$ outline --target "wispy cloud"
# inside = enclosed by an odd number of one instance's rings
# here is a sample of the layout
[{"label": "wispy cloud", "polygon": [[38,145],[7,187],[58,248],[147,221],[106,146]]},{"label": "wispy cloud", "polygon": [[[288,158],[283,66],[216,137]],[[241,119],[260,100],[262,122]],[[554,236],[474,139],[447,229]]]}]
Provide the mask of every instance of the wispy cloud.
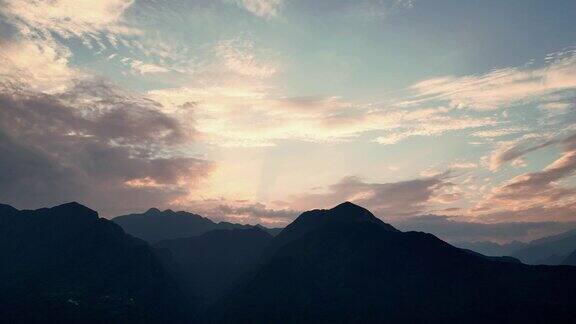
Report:
[{"label": "wispy cloud", "polygon": [[140,60],[128,58],[124,58],[120,61],[131,68],[131,70],[136,74],[140,75],[149,74],[166,73],[172,71],[168,68],[155,64],[151,63],[147,63]]},{"label": "wispy cloud", "polygon": [[556,59],[543,68],[531,68],[527,67],[498,69],[485,74],[458,77],[454,76],[449,76],[425,80],[410,87],[417,92],[421,98],[426,100],[435,99],[448,101],[452,107],[477,109],[482,110],[490,110],[518,105],[534,101],[538,102],[545,101],[546,96],[563,91],[576,89],[576,56],[574,51],[564,52],[562,57]]},{"label": "wispy cloud", "polygon": [[505,163],[514,161],[522,157],[527,154],[552,145],[558,143],[558,139],[549,139],[535,138],[532,136],[528,136],[518,140],[500,143],[494,152],[490,156],[488,160],[488,166],[490,170],[495,171],[502,167]]},{"label": "wispy cloud", "polygon": [[[568,217],[576,211],[576,189],[561,182],[576,173],[576,135],[557,141],[563,147],[560,157],[540,171],[524,173],[511,179],[503,184],[493,189],[472,211],[490,217],[508,212],[506,217],[510,218],[520,215],[524,218],[533,217],[547,217],[561,218]],[[537,145],[530,149],[538,149]],[[541,143],[540,147],[546,146]]]},{"label": "wispy cloud", "polygon": [[230,1],[254,15],[265,18],[272,18],[277,16],[282,5],[284,1],[282,0],[225,0]]},{"label": "wispy cloud", "polygon": [[465,130],[471,130],[489,126],[495,125],[499,122],[491,118],[450,117],[450,115],[441,113],[430,116],[424,120],[413,120],[411,124],[404,123],[399,125],[387,135],[378,137],[373,140],[377,143],[386,145],[395,144],[404,139],[415,136],[438,136],[452,131]]},{"label": "wispy cloud", "polygon": [[103,31],[110,31],[116,33],[127,33],[135,31],[125,25],[123,19],[124,12],[133,4],[134,0],[103,0],[99,1],[77,0],[38,1],[28,0],[7,0],[3,7],[3,11],[12,18],[24,24],[29,28],[44,32],[48,31],[57,33],[66,38],[73,36],[79,37],[91,34],[97,34]]},{"label": "wispy cloud", "polygon": [[232,72],[252,77],[263,78],[270,77],[278,72],[278,64],[273,62],[268,61],[260,57],[255,54],[255,46],[252,41],[239,39],[232,39],[219,42],[214,49],[216,55],[221,59],[223,64]]}]

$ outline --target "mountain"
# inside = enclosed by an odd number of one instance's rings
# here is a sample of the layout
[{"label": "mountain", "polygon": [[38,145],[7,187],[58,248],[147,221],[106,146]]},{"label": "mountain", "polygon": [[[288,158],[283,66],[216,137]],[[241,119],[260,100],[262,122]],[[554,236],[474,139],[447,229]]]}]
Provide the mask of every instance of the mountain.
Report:
[{"label": "mountain", "polygon": [[346,202],[332,209],[306,212],[273,239],[261,266],[235,291],[215,304],[209,311],[210,321],[220,323],[304,323],[319,322],[342,323],[356,322],[425,323],[482,323],[527,322],[531,323],[570,322],[576,315],[576,269],[571,267],[530,266],[512,262],[503,262],[452,246],[429,234],[418,232],[401,232],[382,222],[365,209]]},{"label": "mountain", "polygon": [[268,228],[263,226],[259,224],[254,227],[260,228],[268,233],[272,236],[276,236],[285,228]]},{"label": "mountain", "polygon": [[240,278],[244,274],[251,270],[256,264],[260,257],[263,250],[273,237],[258,226],[244,229],[214,230],[195,237],[160,241],[154,247],[169,254],[169,265],[182,288],[197,300],[197,304],[207,305],[228,291]]},{"label": "mountain", "polygon": [[572,253],[571,252],[565,260],[564,260],[562,264],[565,265],[576,266],[576,248]]},{"label": "mountain", "polygon": [[519,259],[525,263],[530,264],[557,265],[562,264],[562,263],[570,253],[576,249],[576,230],[572,230],[558,235],[548,237],[532,241],[525,247],[513,253],[511,256]]},{"label": "mountain", "polygon": [[59,206],[34,210],[18,210],[6,205],[0,205],[0,253],[2,260],[0,271],[0,310],[2,322],[17,323],[35,323],[76,322],[89,323],[122,322],[126,323],[163,322],[168,318],[176,320],[183,319],[182,297],[174,282],[163,268],[150,247],[143,241],[126,234],[119,225],[98,217],[96,212],[77,203],[70,203]]},{"label": "mountain", "polygon": [[359,223],[368,223],[376,225],[386,231],[399,232],[394,227],[383,222],[366,209],[348,202],[345,202],[329,210],[313,210],[305,212],[285,228],[276,236],[267,249],[266,254],[271,255],[281,247],[297,239],[310,232],[323,227],[329,224],[334,224],[351,225]]},{"label": "mountain", "polygon": [[190,237],[200,235],[209,231],[217,229],[250,228],[250,225],[244,225],[225,222],[216,223],[209,219],[196,214],[181,211],[175,212],[169,209],[162,212],[154,207],[144,213],[140,214],[131,214],[117,217],[111,220],[121,226],[127,233],[151,243],[156,243],[162,240]]},{"label": "mountain", "polygon": [[506,256],[511,255],[515,252],[527,246],[527,243],[517,241],[513,241],[509,243],[501,244],[489,241],[485,241],[469,242],[461,241],[463,242],[454,242],[453,245],[462,248],[471,250],[485,255],[492,256]]}]

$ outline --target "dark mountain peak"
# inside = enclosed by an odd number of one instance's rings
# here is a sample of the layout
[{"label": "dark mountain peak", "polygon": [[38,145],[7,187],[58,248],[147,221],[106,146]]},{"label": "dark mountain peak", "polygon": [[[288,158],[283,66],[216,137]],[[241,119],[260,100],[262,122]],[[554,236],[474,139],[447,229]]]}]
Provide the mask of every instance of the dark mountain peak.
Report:
[{"label": "dark mountain peak", "polygon": [[360,209],[366,210],[366,209],[349,201],[344,201],[346,202],[341,203],[338,205],[332,208],[333,209],[345,208]]},{"label": "dark mountain peak", "polygon": [[284,229],[275,237],[266,254],[270,256],[281,247],[293,241],[298,239],[311,232],[319,230],[328,226],[343,226],[347,229],[352,230],[361,225],[372,226],[381,230],[389,232],[400,232],[392,226],[383,222],[366,209],[350,202],[344,202],[330,209],[318,209],[304,212],[294,221]]},{"label": "dark mountain peak", "polygon": [[18,211],[17,209],[9,205],[5,204],[0,204],[0,215],[10,214],[14,213]]},{"label": "dark mountain peak", "polygon": [[[144,318],[149,322],[166,322],[165,313],[172,319],[179,316],[179,308],[183,302],[178,291],[150,247],[142,241],[124,233],[121,227],[108,220],[99,217],[96,212],[76,202],[72,202],[50,208],[18,211],[4,219],[0,216],[0,253],[2,260],[0,271],[0,311],[7,322],[23,323],[74,322],[96,323],[115,322],[138,323]],[[70,300],[74,301],[72,308]]]},{"label": "dark mountain peak", "polygon": [[142,239],[150,243],[155,243],[164,240],[190,237],[200,235],[208,231],[216,229],[249,228],[250,225],[233,224],[224,222],[216,223],[209,219],[197,214],[184,211],[174,211],[170,209],[162,211],[156,208],[151,208],[144,213],[124,215],[116,217],[112,220],[122,227],[126,233]]},{"label": "dark mountain peak", "polygon": [[358,205],[347,201],[327,210],[314,210],[305,212],[302,214],[291,224],[286,228],[295,227],[306,227],[310,226],[314,228],[327,224],[340,223],[372,223],[381,225],[391,230],[398,231],[390,225],[385,223],[375,216],[368,210]]},{"label": "dark mountain peak", "polygon": [[335,219],[342,220],[363,222],[366,221],[372,222],[376,222],[380,223],[381,221],[372,214],[371,212],[364,208],[348,201],[347,201],[336,206],[329,210],[331,214],[329,219]]},{"label": "dark mountain peak", "polygon": [[156,214],[158,214],[163,213],[157,208],[154,207],[149,209],[143,214],[151,215]]},{"label": "dark mountain peak", "polygon": [[259,236],[272,238],[273,236],[268,232],[266,228],[262,227],[254,226],[250,226],[252,227],[242,228],[235,228],[231,230],[236,231],[239,233],[245,233],[246,235]]},{"label": "dark mountain peak", "polygon": [[[271,241],[256,273],[249,277],[244,285],[217,304],[211,313],[211,322],[234,323],[269,322],[339,322],[372,323],[386,322],[399,323],[457,323],[474,321],[479,323],[532,322],[550,319],[573,319],[575,311],[576,283],[573,279],[576,274],[576,267],[530,267],[508,257],[490,257],[454,247],[431,234],[419,232],[401,232],[384,223],[362,208],[350,203],[345,203],[328,210],[315,210],[304,213]],[[549,301],[554,295],[554,303]]]},{"label": "dark mountain peak", "polygon": [[[170,216],[178,218],[183,215],[185,218],[192,217],[201,218],[205,218],[201,216],[196,214],[184,211],[175,211],[171,209],[160,210],[160,209],[153,207],[141,214],[131,214],[126,216],[130,216],[136,215],[151,216],[160,216],[165,217]],[[125,217],[123,216],[117,216],[120,217]]]},{"label": "dark mountain peak", "polygon": [[83,217],[95,220],[99,218],[97,212],[77,202],[71,202],[63,204],[48,209],[49,213],[56,214],[63,216],[79,217]]}]

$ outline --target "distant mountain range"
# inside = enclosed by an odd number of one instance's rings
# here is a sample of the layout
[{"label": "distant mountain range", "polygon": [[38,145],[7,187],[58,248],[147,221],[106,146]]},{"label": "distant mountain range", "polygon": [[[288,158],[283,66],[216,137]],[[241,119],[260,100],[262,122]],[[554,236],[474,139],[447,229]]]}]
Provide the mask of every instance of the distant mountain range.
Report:
[{"label": "distant mountain range", "polygon": [[470,242],[462,241],[460,242],[454,242],[453,244],[458,247],[471,250],[488,256],[507,256],[511,255],[515,252],[522,248],[526,247],[528,244],[523,242],[515,241],[509,243],[501,244],[489,241],[484,241]]},{"label": "distant mountain range", "polygon": [[[247,229],[254,226],[224,222],[216,223],[209,219],[196,214],[182,211],[175,212],[169,209],[162,211],[156,208],[152,208],[145,212],[140,214],[132,214],[115,217],[111,220],[121,226],[127,233],[151,243],[156,243],[163,240],[172,239],[183,238],[200,235],[212,230],[223,229]],[[267,231],[273,235],[277,234],[281,229],[271,229],[258,225],[261,228]]]},{"label": "distant mountain range", "polygon": [[[153,209],[143,214],[123,216],[117,223],[99,218],[94,211],[75,203],[31,211],[20,211],[6,205],[0,205],[0,248],[3,264],[0,270],[0,309],[2,320],[12,323],[92,322],[141,323],[382,323],[571,323],[576,315],[576,266],[530,266],[511,258],[490,257],[451,245],[430,234],[419,232],[402,232],[372,215],[367,209],[346,202],[328,210],[313,210],[304,213],[274,237],[262,227],[212,222],[198,215]],[[118,224],[122,223],[154,243],[147,243],[126,233]],[[568,252],[563,262],[572,264],[574,257]],[[167,236],[190,235],[186,233],[196,233],[188,237],[163,239]],[[555,239],[539,241],[544,245],[559,241]],[[186,228],[175,229],[176,222]]]},{"label": "distant mountain range", "polygon": [[566,259],[565,258],[562,264],[565,265],[576,266],[576,248],[571,254],[570,253]]},{"label": "distant mountain range", "polygon": [[569,254],[576,250],[576,230],[572,230],[561,234],[548,237],[532,241],[526,246],[510,254],[526,263],[531,264],[557,265],[562,264]]},{"label": "distant mountain range", "polygon": [[511,256],[518,259],[527,264],[542,265],[562,265],[566,259],[576,248],[576,230],[572,230],[563,233],[535,240],[528,243],[519,242],[515,241],[507,244],[500,244],[488,241],[472,242],[457,242],[453,245],[463,248],[475,251],[482,254],[493,256]]}]

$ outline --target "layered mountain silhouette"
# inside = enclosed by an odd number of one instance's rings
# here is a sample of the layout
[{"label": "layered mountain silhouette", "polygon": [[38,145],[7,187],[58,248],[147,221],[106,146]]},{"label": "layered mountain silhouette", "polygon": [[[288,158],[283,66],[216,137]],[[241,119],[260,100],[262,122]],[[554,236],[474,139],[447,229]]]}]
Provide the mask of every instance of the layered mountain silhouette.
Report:
[{"label": "layered mountain silhouette", "polygon": [[[35,210],[20,210],[0,204],[0,302],[2,321],[13,323],[46,323],[59,322],[98,323],[185,323],[201,322],[224,323],[341,323],[345,322],[434,323],[571,323],[576,315],[576,266],[530,266],[511,258],[494,258],[450,245],[430,234],[419,232],[402,232],[387,224],[362,207],[347,202],[328,210],[314,210],[304,213],[275,237],[259,226],[209,230],[194,236],[159,241],[152,246],[126,233],[115,223],[98,217],[97,212],[76,203]],[[153,227],[145,228],[151,242],[167,234],[167,226],[158,225],[156,234]],[[191,216],[168,211],[169,217],[160,220]],[[199,216],[192,218],[200,224],[211,224]],[[564,262],[572,265],[576,253],[572,253]],[[150,214],[166,213],[151,209]]]},{"label": "layered mountain silhouette", "polygon": [[527,246],[529,244],[522,242],[514,241],[507,243],[501,244],[489,241],[482,241],[470,242],[462,241],[453,243],[455,246],[470,250],[489,256],[508,256],[513,254],[517,251]]},{"label": "layered mountain silhouette", "polygon": [[239,289],[212,307],[209,318],[214,322],[235,323],[270,322],[276,323],[327,322],[453,323],[522,322],[565,322],[573,320],[576,313],[576,268],[566,267],[528,266],[523,264],[496,260],[449,245],[430,234],[418,232],[401,232],[382,222],[365,209],[346,202],[330,210],[320,210],[304,213],[272,241],[263,264]]},{"label": "layered mountain silhouette", "polygon": [[494,256],[512,256],[527,264],[540,265],[561,265],[568,256],[576,247],[576,230],[571,230],[563,233],[534,240],[528,243],[515,241],[503,244],[488,241],[470,242],[455,242],[454,245],[463,248],[471,250],[485,255]]},{"label": "layered mountain silhouette", "polygon": [[511,256],[519,259],[525,263],[530,264],[555,265],[561,265],[568,255],[576,249],[576,230],[572,230],[560,234],[532,241],[526,246],[512,253]]},{"label": "layered mountain silhouette", "polygon": [[109,322],[136,323],[174,321],[184,320],[182,295],[172,279],[168,276],[150,248],[145,242],[128,235],[117,225],[107,220],[99,218],[95,211],[76,203],[70,203],[59,206],[34,210],[18,210],[6,205],[0,205],[0,252],[2,263],[0,267],[0,306],[1,322],[12,323],[34,323],[39,322],[62,323],[104,323]]},{"label": "layered mountain silhouette", "polygon": [[165,262],[185,292],[193,299],[197,305],[206,306],[225,294],[241,280],[243,275],[251,271],[257,264],[264,249],[273,237],[269,233],[258,227],[246,228],[248,229],[214,230],[195,237],[160,241],[155,246],[162,254],[166,255]]},{"label": "layered mountain silhouette", "polygon": [[563,262],[564,265],[576,266],[576,249],[571,253],[570,253],[566,259]]},{"label": "layered mountain silhouette", "polygon": [[[144,213],[119,216],[111,219],[116,223],[122,227],[127,233],[151,243],[155,243],[164,240],[190,237],[200,235],[212,230],[223,229],[244,229],[251,228],[254,226],[248,225],[237,224],[226,222],[221,222],[217,223],[205,217],[192,213],[181,211],[176,212],[169,209],[162,211],[156,208],[152,208]],[[273,235],[277,234],[278,229],[269,229],[259,225],[259,227],[267,231]]]}]

